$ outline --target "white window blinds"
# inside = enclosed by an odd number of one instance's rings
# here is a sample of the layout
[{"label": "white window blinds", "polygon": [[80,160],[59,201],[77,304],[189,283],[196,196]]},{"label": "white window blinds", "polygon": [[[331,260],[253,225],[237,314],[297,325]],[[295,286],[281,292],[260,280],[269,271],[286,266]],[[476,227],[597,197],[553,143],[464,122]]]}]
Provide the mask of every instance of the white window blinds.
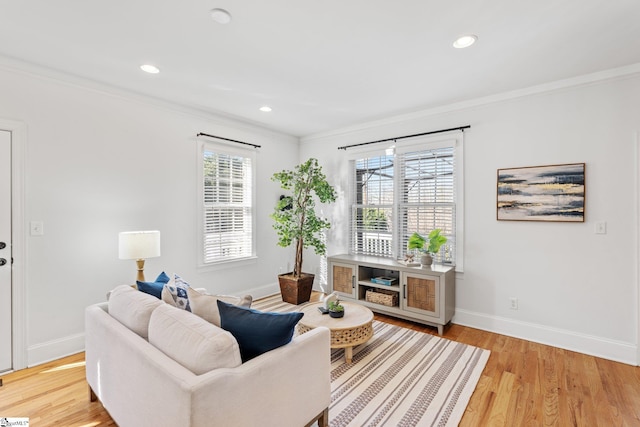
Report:
[{"label": "white window blinds", "polygon": [[456,214],[461,198],[458,192],[458,177],[456,167],[456,157],[459,152],[455,139],[445,141],[441,139],[435,143],[414,144],[403,148],[392,154],[366,154],[359,156],[351,162],[351,203],[350,253],[398,258],[402,258],[406,252],[407,240],[414,231],[426,236],[434,229],[439,229],[448,240],[441,248],[435,259],[437,263],[456,264],[457,221]]},{"label": "white window blinds", "polygon": [[399,220],[399,228],[401,232],[401,248],[406,248],[409,236],[416,232],[426,237],[433,229],[440,229],[442,233],[448,240],[434,257],[437,262],[451,264],[455,262],[456,216],[456,200],[455,159],[453,146],[428,150],[412,151],[399,155],[399,160],[402,165],[400,181]]},{"label": "white window blinds", "polygon": [[350,237],[352,252],[358,254],[393,256],[393,238],[392,231],[394,203],[394,166],[395,160],[393,156],[384,155],[373,157],[358,159],[353,162],[352,192],[354,199],[351,212],[351,230]]},{"label": "white window blinds", "polygon": [[205,143],[203,147],[202,158],[203,171],[202,176],[202,216],[203,222],[202,245],[202,264],[208,264],[242,259],[254,256],[253,209],[253,184],[254,158],[253,154],[242,150],[234,151],[227,148],[222,149],[213,144]]}]

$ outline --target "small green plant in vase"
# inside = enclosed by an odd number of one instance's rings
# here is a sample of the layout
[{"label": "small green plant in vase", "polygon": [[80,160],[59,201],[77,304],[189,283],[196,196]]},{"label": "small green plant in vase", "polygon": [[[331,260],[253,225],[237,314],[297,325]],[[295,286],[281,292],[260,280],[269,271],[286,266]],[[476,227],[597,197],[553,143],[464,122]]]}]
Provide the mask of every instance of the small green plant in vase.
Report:
[{"label": "small green plant in vase", "polygon": [[433,229],[426,238],[415,231],[409,238],[407,246],[408,250],[416,250],[421,253],[421,262],[422,266],[428,266],[433,263],[433,259],[432,255],[438,253],[441,246],[447,242],[447,238],[440,234],[442,229]]},{"label": "small green plant in vase", "polygon": [[329,310],[329,315],[334,318],[340,318],[344,316],[344,306],[340,304],[340,300],[330,301],[328,308]]}]

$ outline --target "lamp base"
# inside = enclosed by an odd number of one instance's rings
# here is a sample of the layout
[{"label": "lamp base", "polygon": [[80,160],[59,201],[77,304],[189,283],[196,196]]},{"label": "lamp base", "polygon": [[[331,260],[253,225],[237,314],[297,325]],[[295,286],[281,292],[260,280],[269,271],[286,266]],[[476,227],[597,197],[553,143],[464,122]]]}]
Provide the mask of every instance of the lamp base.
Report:
[{"label": "lamp base", "polygon": [[137,259],[136,262],[138,271],[136,280],[139,281],[143,282],[145,281],[144,272],[144,268],[145,260],[143,259]]}]

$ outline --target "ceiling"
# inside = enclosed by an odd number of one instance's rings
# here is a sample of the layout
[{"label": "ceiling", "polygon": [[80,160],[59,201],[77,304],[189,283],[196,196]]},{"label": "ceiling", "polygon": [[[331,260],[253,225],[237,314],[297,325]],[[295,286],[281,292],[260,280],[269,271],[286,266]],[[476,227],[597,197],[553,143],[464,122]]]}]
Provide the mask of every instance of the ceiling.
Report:
[{"label": "ceiling", "polygon": [[[109,0],[0,0],[0,56],[7,60],[25,62],[185,106],[224,115],[297,136],[307,136],[370,121],[628,65],[640,63],[640,0],[459,0],[453,1],[419,0],[386,1],[380,0]],[[478,35],[478,42],[468,49],[454,49],[451,44],[457,36],[469,33]],[[231,13],[232,21],[224,26],[211,19],[210,9],[222,7]],[[138,68],[145,63],[155,64],[161,73],[150,76]],[[269,114],[258,110],[264,104],[274,108]]]}]

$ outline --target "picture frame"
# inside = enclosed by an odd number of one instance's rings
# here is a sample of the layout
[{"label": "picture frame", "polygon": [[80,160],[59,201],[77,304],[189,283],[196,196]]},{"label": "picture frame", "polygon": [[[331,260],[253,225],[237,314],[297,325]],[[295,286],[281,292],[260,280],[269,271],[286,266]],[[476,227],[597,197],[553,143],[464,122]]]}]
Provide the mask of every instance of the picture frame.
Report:
[{"label": "picture frame", "polygon": [[564,164],[497,169],[497,221],[533,221],[556,222],[585,222],[585,163]]}]

